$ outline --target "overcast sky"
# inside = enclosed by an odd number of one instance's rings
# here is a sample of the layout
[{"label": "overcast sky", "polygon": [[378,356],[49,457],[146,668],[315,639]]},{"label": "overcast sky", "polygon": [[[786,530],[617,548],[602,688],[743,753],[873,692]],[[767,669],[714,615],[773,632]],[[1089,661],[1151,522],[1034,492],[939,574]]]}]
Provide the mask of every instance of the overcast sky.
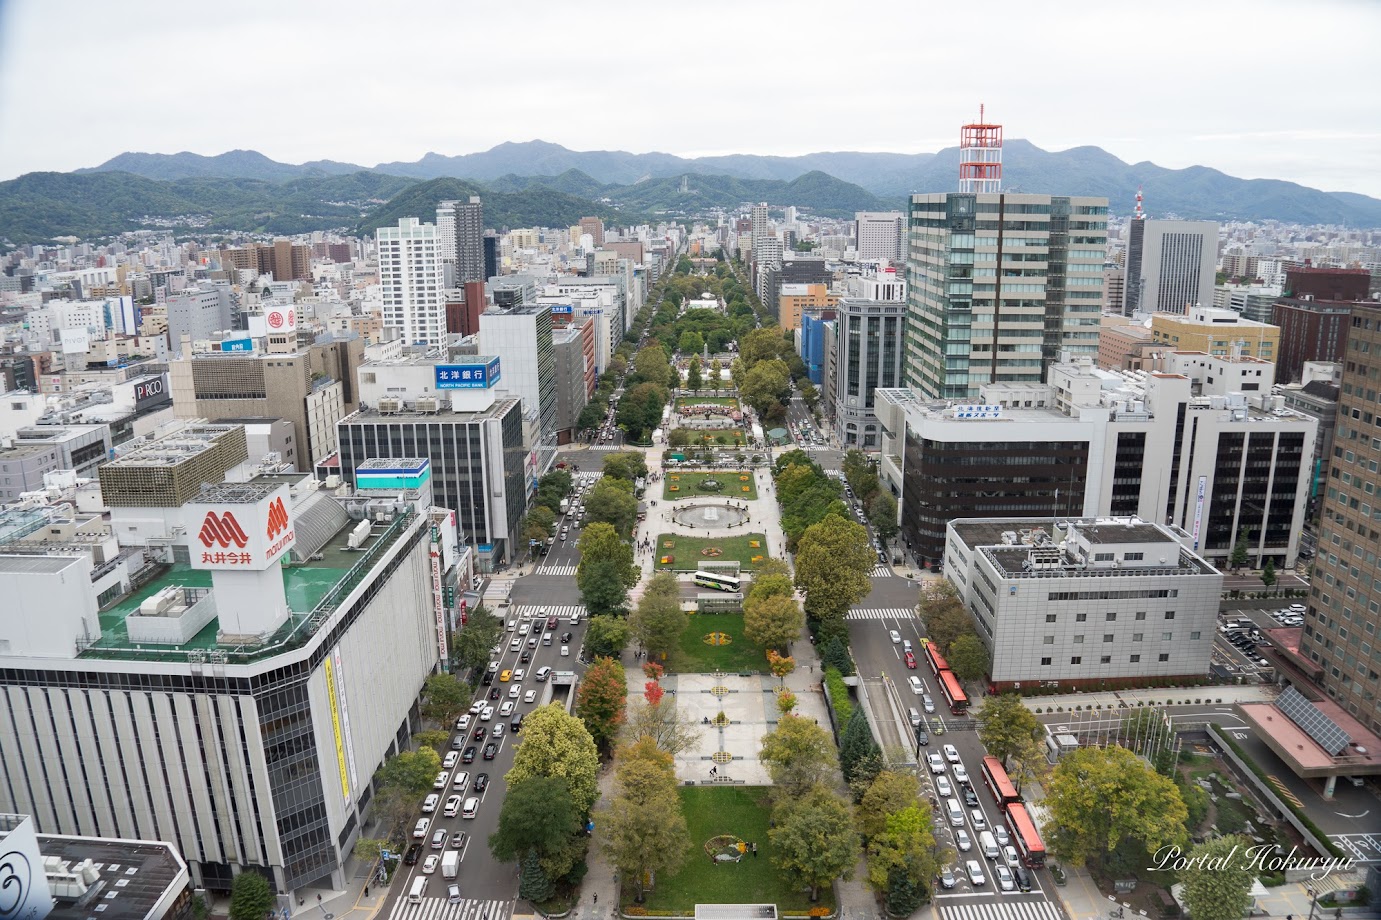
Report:
[{"label": "overcast sky", "polygon": [[505,141],[541,139],[576,149],[790,155],[822,150],[927,152],[956,144],[961,124],[975,119],[980,101],[1011,138],[1025,138],[1050,151],[1094,144],[1129,162],[1149,160],[1172,169],[1201,163],[1244,178],[1274,178],[1381,197],[1381,99],[1373,49],[1381,33],[1381,2],[1367,0],[1157,0],[1153,2],[866,0],[702,0],[684,3],[455,0],[238,0],[230,4],[150,0],[0,0],[0,180],[31,171],[92,167],[123,151],[215,153],[249,147],[285,163],[328,158],[363,164],[476,152]]}]

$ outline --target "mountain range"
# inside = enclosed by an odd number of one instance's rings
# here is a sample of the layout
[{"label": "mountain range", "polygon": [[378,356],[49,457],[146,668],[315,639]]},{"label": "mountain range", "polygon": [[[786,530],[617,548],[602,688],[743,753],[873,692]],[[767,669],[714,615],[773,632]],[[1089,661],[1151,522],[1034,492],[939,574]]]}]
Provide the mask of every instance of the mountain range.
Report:
[{"label": "mountain range", "polygon": [[[828,217],[850,217],[855,211],[902,209],[910,192],[953,190],[958,170],[958,147],[925,154],[830,152],[793,157],[734,155],[688,159],[668,154],[570,150],[554,143],[505,143],[484,152],[459,156],[430,153],[415,162],[382,163],[372,169],[327,159],[296,165],[277,162],[254,150],[234,150],[220,155],[123,153],[96,167],[69,173],[32,173],[0,184],[0,241],[37,242],[67,235],[93,239],[147,226],[202,232],[289,234],[322,229],[368,232],[403,215],[432,219],[436,201],[477,194],[484,196],[486,225],[497,229],[531,225],[564,226],[591,214],[622,223],[681,216],[758,201]],[[1050,152],[1018,138],[1004,146],[1004,190],[1107,197],[1115,213],[1128,213],[1136,188],[1143,188],[1150,215],[1227,220],[1265,220],[1381,227],[1381,200],[1353,193],[1320,191],[1284,181],[1239,179],[1200,165],[1175,171],[1146,162],[1131,165],[1094,146]]]}]

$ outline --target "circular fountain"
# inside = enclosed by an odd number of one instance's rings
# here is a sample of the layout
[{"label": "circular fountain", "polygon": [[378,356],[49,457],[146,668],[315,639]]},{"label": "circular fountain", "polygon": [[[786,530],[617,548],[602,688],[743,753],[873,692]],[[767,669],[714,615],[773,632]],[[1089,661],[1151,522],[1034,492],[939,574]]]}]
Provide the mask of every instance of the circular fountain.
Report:
[{"label": "circular fountain", "polygon": [[677,508],[673,515],[673,520],[677,523],[690,528],[702,529],[738,526],[747,520],[749,512],[727,503],[718,502],[714,503],[692,503]]}]

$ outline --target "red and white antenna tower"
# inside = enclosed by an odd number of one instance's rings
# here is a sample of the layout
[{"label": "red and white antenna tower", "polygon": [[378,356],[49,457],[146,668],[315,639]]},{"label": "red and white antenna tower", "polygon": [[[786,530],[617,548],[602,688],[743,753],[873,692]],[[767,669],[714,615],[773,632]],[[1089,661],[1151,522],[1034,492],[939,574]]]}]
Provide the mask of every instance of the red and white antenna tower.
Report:
[{"label": "red and white antenna tower", "polygon": [[980,104],[980,117],[977,123],[965,124],[961,129],[960,156],[960,193],[997,193],[1001,191],[1002,166],[1002,125],[989,124],[984,121],[984,106]]},{"label": "red and white antenna tower", "polygon": [[1139,220],[1144,220],[1146,215],[1143,209],[1143,197],[1141,187],[1139,187],[1135,197],[1136,203],[1135,208],[1134,219]]}]

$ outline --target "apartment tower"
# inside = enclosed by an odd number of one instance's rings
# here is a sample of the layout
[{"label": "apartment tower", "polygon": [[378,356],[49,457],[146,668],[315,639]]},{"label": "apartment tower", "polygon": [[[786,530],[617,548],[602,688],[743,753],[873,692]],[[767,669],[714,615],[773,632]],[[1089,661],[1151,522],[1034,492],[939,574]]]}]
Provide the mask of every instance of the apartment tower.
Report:
[{"label": "apartment tower", "polygon": [[396,227],[380,227],[376,234],[385,325],[399,329],[403,343],[435,345],[444,342],[446,333],[445,290],[440,234],[435,224],[421,223],[417,218],[401,218]]}]

